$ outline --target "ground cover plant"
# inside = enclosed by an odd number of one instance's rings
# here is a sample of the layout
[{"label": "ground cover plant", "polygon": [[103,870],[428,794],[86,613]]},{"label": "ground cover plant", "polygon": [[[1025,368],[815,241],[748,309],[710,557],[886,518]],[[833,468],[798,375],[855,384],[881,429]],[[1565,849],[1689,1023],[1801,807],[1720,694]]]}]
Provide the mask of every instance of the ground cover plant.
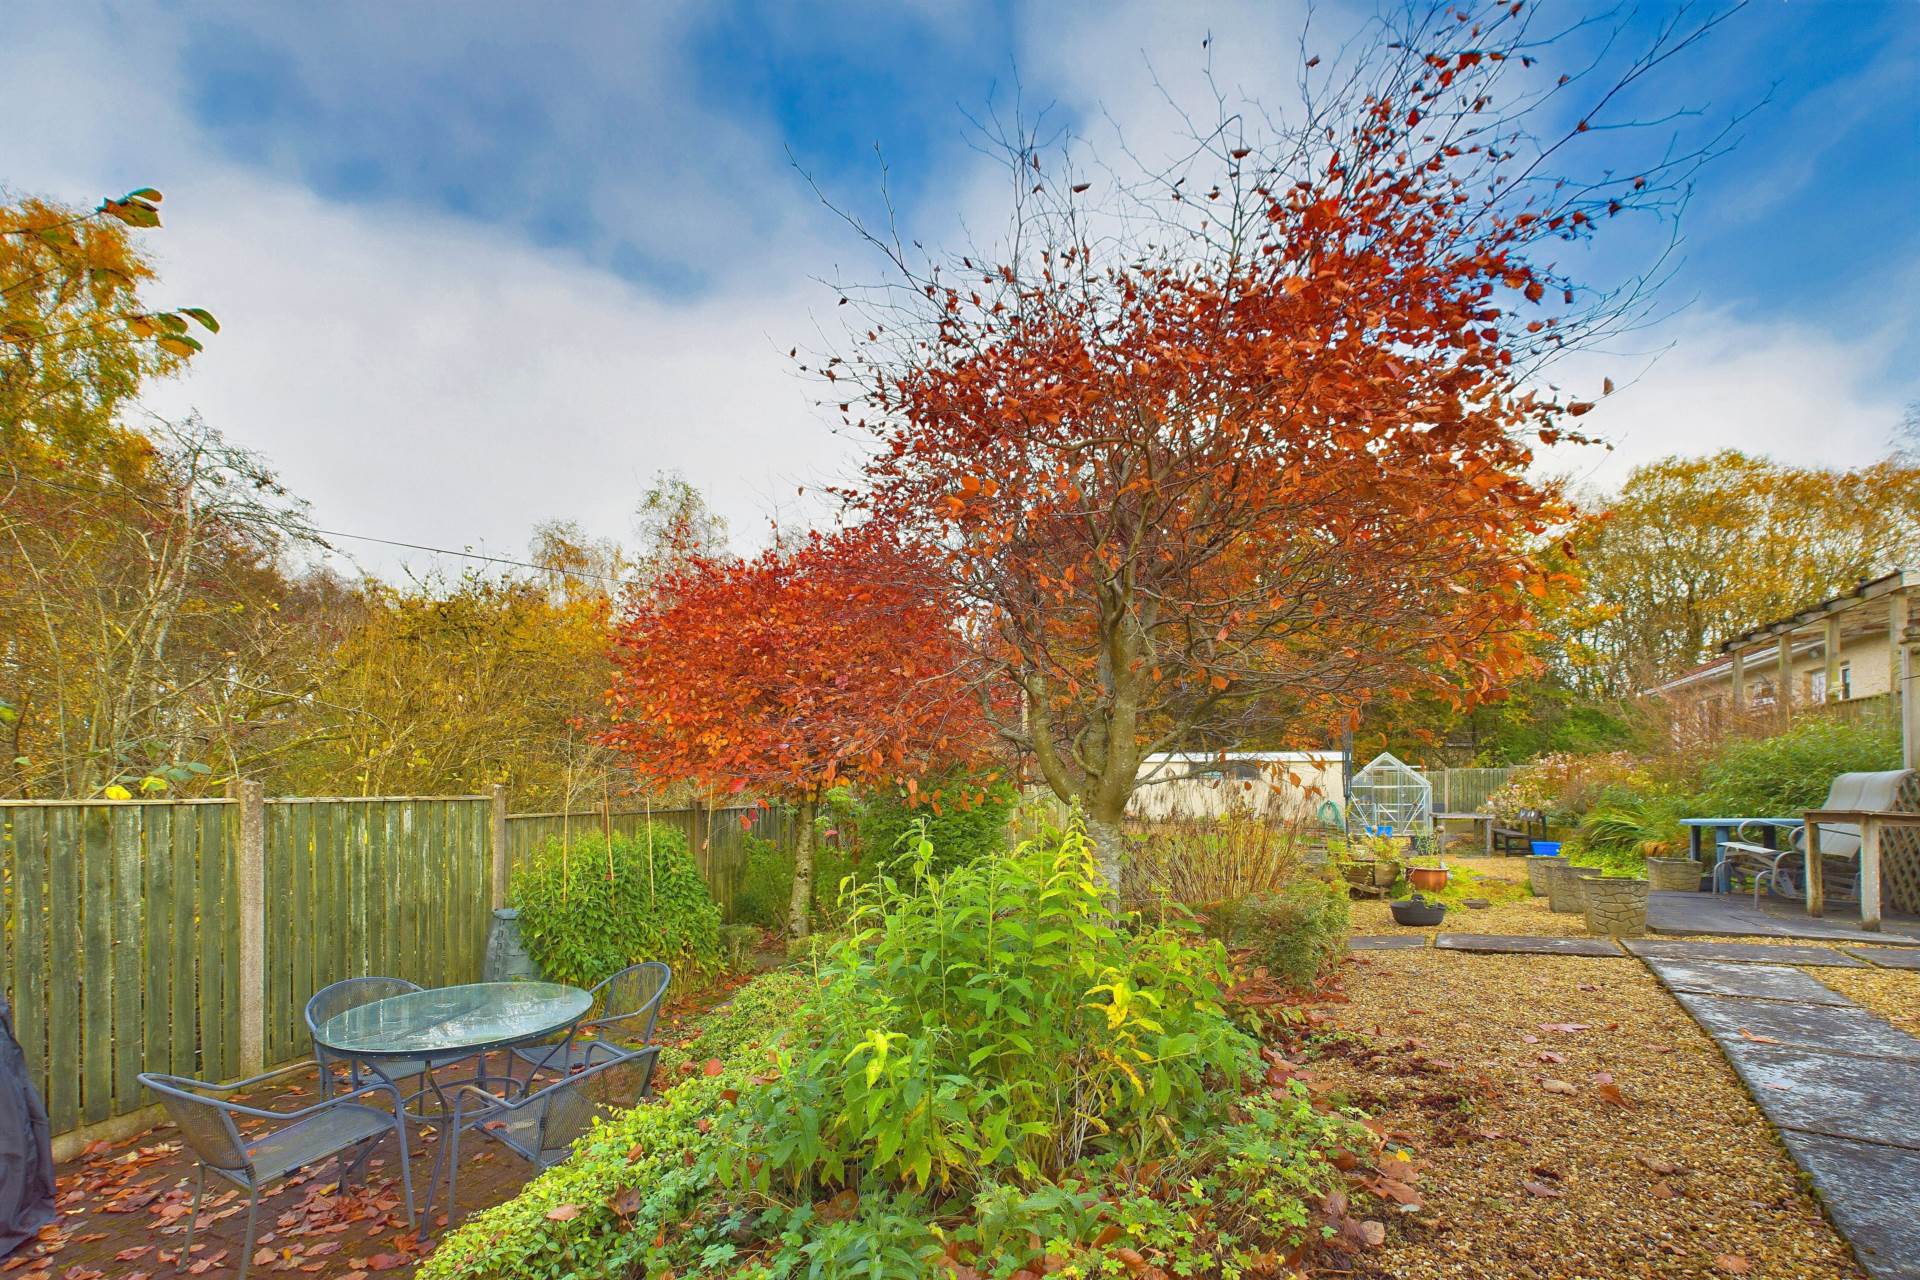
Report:
[{"label": "ground cover plant", "polygon": [[[663,1065],[664,1098],[594,1130],[565,1163],[452,1236],[421,1272],[430,1279],[601,1274],[863,1277],[1034,1273],[1236,1275],[1270,1272],[1318,1237],[1315,1207],[1338,1178],[1339,1152],[1372,1150],[1365,1130],[1313,1101],[1221,1008],[1229,973],[1224,949],[1192,932],[1117,914],[1096,873],[1091,844],[1077,827],[937,875],[885,876],[861,887],[844,939],[818,945],[813,965],[757,981]],[[923,841],[913,852],[922,868],[934,853]]]},{"label": "ground cover plant", "polygon": [[687,848],[683,832],[651,824],[640,833],[607,835],[591,830],[570,840],[552,839],[539,846],[512,878],[509,901],[520,911],[520,929],[530,955],[548,979],[587,987],[636,962],[658,959],[683,970],[714,970],[720,963],[720,911]]}]

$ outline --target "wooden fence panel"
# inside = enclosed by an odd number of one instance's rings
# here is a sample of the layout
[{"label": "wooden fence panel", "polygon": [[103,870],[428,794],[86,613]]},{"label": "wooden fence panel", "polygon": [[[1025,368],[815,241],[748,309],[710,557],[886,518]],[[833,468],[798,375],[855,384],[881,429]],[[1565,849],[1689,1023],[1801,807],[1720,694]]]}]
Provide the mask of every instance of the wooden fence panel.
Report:
[{"label": "wooden fence panel", "polygon": [[374,974],[401,977],[429,987],[479,980],[491,859],[487,798],[458,798],[280,799],[266,802],[266,971],[264,1049],[270,1063],[304,1056],[311,1046],[303,1011],[314,993],[337,980]]},{"label": "wooden fence panel", "polygon": [[0,802],[0,916],[8,923],[5,978],[29,1072],[41,1090],[56,1134],[151,1106],[136,1076],[146,1070],[215,1079],[230,1070],[237,1053],[230,957],[238,945],[237,920],[226,910],[237,835],[232,801],[179,802]]},{"label": "wooden fence panel", "polygon": [[784,808],[748,806],[711,809],[600,810],[509,815],[507,822],[510,872],[524,865],[534,850],[549,841],[574,840],[611,829],[615,835],[642,835],[648,821],[683,833],[699,870],[726,919],[731,921],[745,870],[748,834],[786,846],[791,842],[790,817]]},{"label": "wooden fence panel", "polygon": [[[340,978],[386,973],[435,987],[479,979],[492,893],[492,821],[488,797],[274,800],[264,803],[260,972],[241,972],[240,803],[236,800],[0,802],[0,968],[29,1068],[59,1135],[151,1105],[135,1077],[155,1070],[218,1082],[241,1075],[241,990],[257,982],[263,1011],[258,1043],[268,1064],[297,1059],[311,1049],[303,1015],[312,993]],[[780,809],[656,810],[652,820],[686,833],[703,875],[729,918],[745,866],[748,833],[790,844],[792,818]],[[641,834],[649,815],[640,812],[516,815],[507,822],[510,862],[521,863],[539,842],[612,826],[617,833]]]}]

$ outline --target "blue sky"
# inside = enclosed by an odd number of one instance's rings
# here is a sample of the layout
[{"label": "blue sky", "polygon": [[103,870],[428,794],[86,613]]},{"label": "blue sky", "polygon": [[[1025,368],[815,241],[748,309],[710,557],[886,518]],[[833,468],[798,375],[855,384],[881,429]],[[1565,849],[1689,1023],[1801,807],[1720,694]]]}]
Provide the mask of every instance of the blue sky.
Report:
[{"label": "blue sky", "polygon": [[[796,164],[847,206],[877,212],[879,146],[898,213],[909,230],[939,243],[996,216],[1000,187],[972,145],[968,117],[1015,103],[1096,138],[1114,121],[1150,150],[1169,126],[1152,81],[1194,94],[1205,35],[1229,87],[1282,104],[1295,69],[1296,5],[773,3],[266,6],[199,1],[159,5],[30,4],[12,18],[0,70],[30,119],[0,142],[0,183],[78,201],[149,182],[167,192],[168,226],[156,240],[169,295],[212,307],[228,326],[189,380],[154,397],[163,412],[196,406],[231,434],[267,453],[328,526],[454,546],[518,547],[535,520],[571,515],[601,534],[623,535],[632,499],[657,467],[677,467],[711,493],[750,546],[768,519],[809,519],[801,488],[845,474],[852,458],[778,357],[831,322],[831,295],[816,278],[871,270],[856,242],[809,193]],[[1564,461],[1598,484],[1654,453],[1743,445],[1802,460],[1865,461],[1882,449],[1920,374],[1920,4],[1758,0],[1676,69],[1657,97],[1705,110],[1700,124],[1752,106],[1737,148],[1700,178],[1663,324],[1570,371],[1628,387],[1592,417],[1619,448]],[[1642,32],[1672,11],[1649,3],[1634,24]],[[1352,19],[1336,6],[1321,19],[1331,29]]]}]

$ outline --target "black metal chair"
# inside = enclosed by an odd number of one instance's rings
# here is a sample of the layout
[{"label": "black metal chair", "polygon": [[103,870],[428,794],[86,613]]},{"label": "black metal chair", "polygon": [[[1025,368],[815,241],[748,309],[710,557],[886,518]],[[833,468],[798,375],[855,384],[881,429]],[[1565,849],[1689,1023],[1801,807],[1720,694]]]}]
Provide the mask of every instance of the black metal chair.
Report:
[{"label": "black metal chair", "polygon": [[588,1014],[563,1040],[513,1049],[513,1060],[527,1065],[532,1073],[570,1074],[628,1050],[645,1046],[652,1038],[660,1007],[671,980],[671,968],[663,963],[649,961],[630,966],[595,986],[590,993],[595,1001]]},{"label": "black metal chair", "polygon": [[437,1154],[425,1212],[431,1223],[434,1188],[445,1165],[447,1190],[445,1210],[449,1217],[455,1212],[460,1134],[469,1129],[496,1140],[541,1171],[567,1158],[576,1139],[588,1131],[595,1117],[609,1117],[639,1105],[649,1096],[659,1046],[624,1052],[602,1044],[598,1062],[518,1097],[503,1098],[473,1084],[462,1084],[453,1090],[454,1117]]},{"label": "black metal chair", "polygon": [[[249,1193],[245,1238],[239,1275],[244,1280],[254,1252],[257,1210],[262,1188],[298,1170],[358,1149],[352,1163],[343,1165],[342,1182],[350,1180],[382,1137],[395,1137],[410,1224],[417,1224],[411,1187],[404,1104],[396,1085],[381,1080],[297,1110],[279,1111],[242,1104],[223,1096],[315,1066],[325,1078],[328,1069],[318,1063],[302,1062],[229,1085],[214,1085],[179,1077],[143,1072],[137,1079],[155,1094],[199,1162],[196,1189],[179,1265],[186,1267],[209,1171]],[[235,1120],[241,1117],[279,1123],[253,1139],[243,1136]],[[391,1113],[355,1100],[381,1094],[391,1100]]]}]

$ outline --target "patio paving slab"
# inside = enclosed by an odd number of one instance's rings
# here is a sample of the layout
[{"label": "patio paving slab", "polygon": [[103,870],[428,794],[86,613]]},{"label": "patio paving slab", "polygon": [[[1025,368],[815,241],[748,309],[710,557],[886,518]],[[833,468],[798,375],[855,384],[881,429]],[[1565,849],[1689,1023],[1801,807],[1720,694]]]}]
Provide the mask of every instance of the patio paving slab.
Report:
[{"label": "patio paving slab", "polygon": [[1810,1004],[1845,1006],[1853,1003],[1800,970],[1779,966],[1649,957],[1644,961],[1664,985],[1674,992],[1687,991],[1720,996],[1789,1001]]},{"label": "patio paving slab", "polygon": [[1606,938],[1509,935],[1439,934],[1434,945],[1441,949],[1470,952],[1506,954],[1540,954],[1606,957],[1619,957],[1622,953],[1616,943]]},{"label": "patio paving slab", "polygon": [[1774,1045],[1718,1036],[1714,1037],[1762,1111],[1777,1128],[1920,1150],[1920,1095],[1915,1095],[1915,1063],[1905,1059],[1858,1057],[1788,1045]]},{"label": "patio paving slab", "polygon": [[[1645,957],[1773,964],[1806,967],[1862,967],[1861,960],[1837,950],[1817,946],[1786,944],[1779,945],[1681,940],[1669,938],[1638,938],[1625,941],[1624,946],[1633,954]],[[1915,959],[1920,961],[1920,952],[1915,952]]]},{"label": "patio paving slab", "polygon": [[1920,1069],[1920,1040],[1899,1030],[1858,1006],[1841,1006],[1707,995],[1689,991],[1674,991],[1674,996],[1715,1040],[1748,1041],[1757,1036],[1791,1046],[1844,1052],[1848,1054],[1905,1059]]},{"label": "patio paving slab", "polygon": [[1428,944],[1425,934],[1368,935],[1349,937],[1348,948],[1357,951],[1422,949]]},{"label": "patio paving slab", "polygon": [[1920,947],[1920,921],[1909,917],[1888,917],[1879,934],[1861,930],[1857,917],[1846,904],[1830,905],[1827,916],[1809,918],[1799,904],[1766,900],[1756,907],[1749,896],[1682,892],[1654,892],[1649,895],[1648,928],[1651,933],[1672,935],[1780,937],[1802,940]]},{"label": "patio paving slab", "polygon": [[1846,949],[1849,953],[1879,966],[1898,969],[1920,971],[1920,949],[1910,949],[1891,947],[1870,947],[1854,946]]},{"label": "patio paving slab", "polygon": [[1791,1155],[1806,1173],[1842,1235],[1849,1241],[1863,1267],[1878,1280],[1920,1280],[1920,1213],[1916,1213],[1914,1188],[1920,1187],[1920,1151],[1788,1130],[1781,1135]]}]

